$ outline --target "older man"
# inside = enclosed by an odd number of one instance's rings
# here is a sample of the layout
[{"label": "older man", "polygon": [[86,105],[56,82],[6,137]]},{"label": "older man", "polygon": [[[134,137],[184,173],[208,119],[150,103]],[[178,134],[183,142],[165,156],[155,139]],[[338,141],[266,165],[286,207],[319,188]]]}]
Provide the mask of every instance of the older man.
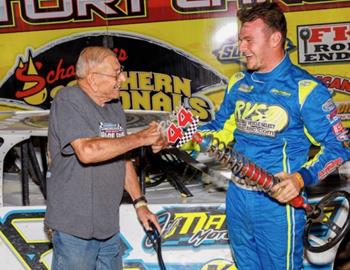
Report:
[{"label": "older man", "polygon": [[111,50],[101,47],[88,47],[82,51],[76,64],[77,86],[67,87],[61,90],[55,98],[51,107],[49,122],[49,151],[51,158],[49,173],[47,180],[48,192],[46,223],[49,228],[53,229],[53,258],[52,269],[97,270],[110,269],[122,269],[119,233],[119,208],[124,188],[130,195],[134,202],[138,218],[147,230],[150,222],[154,223],[159,228],[156,216],[147,209],[147,201],[142,195],[132,162],[124,155],[129,151],[142,146],[151,145],[154,152],[159,151],[166,143],[166,138],[158,131],[156,123],[151,123],[149,127],[137,133],[128,135],[126,129],[126,119],[119,99],[120,87],[125,78],[122,67]]}]

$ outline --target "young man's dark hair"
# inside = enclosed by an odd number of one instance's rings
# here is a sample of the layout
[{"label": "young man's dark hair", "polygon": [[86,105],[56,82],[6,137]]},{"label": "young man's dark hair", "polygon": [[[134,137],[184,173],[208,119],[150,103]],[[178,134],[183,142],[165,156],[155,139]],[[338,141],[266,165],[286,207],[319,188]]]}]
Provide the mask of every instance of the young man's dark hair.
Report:
[{"label": "young man's dark hair", "polygon": [[287,26],[286,19],[283,13],[278,4],[265,2],[266,3],[262,3],[256,4],[251,8],[247,7],[243,8],[237,12],[237,16],[240,21],[244,24],[244,23],[253,21],[257,19],[260,19],[273,30],[278,31],[282,34],[282,45],[284,46],[287,36]]}]

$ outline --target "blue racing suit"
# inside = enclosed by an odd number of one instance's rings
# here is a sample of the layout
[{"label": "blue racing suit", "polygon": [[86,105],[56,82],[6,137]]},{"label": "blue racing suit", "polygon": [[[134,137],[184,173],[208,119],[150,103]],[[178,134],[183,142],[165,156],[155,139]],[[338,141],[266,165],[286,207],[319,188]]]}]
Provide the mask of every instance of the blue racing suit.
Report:
[{"label": "blue racing suit", "polygon": [[[307,72],[292,64],[287,53],[281,63],[270,72],[264,73],[246,71],[237,73],[231,78],[222,103],[216,115],[214,120],[200,127],[200,132],[204,135],[209,133],[226,143],[234,140],[234,148],[259,166],[273,174],[280,172],[292,173],[299,172],[302,176],[306,185],[313,185],[324,178],[350,157],[347,133],[336,113],[336,107],[327,88]],[[303,245],[302,239],[305,220],[305,213],[303,209],[295,209],[288,205],[281,204],[264,193],[246,185],[230,182],[226,200],[227,222],[230,241],[238,269],[302,269]],[[313,159],[308,160],[311,143],[320,146],[320,151]]]}]

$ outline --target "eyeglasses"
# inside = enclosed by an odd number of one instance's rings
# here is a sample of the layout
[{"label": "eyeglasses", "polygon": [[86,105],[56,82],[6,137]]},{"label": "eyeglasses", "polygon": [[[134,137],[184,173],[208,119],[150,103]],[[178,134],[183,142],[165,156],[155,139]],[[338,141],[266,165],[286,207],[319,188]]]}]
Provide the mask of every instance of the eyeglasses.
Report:
[{"label": "eyeglasses", "polygon": [[107,74],[98,72],[93,72],[93,74],[96,74],[106,76],[115,78],[117,81],[118,79],[123,72],[124,71],[124,67],[125,66],[121,65],[119,70],[116,75]]}]

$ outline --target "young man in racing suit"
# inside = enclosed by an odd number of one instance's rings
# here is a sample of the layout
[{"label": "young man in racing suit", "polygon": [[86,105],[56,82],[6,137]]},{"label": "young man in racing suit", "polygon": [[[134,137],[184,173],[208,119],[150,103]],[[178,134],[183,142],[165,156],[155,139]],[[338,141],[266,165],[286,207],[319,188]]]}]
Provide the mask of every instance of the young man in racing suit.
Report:
[{"label": "young man in racing suit", "polygon": [[[200,127],[202,135],[210,133],[225,143],[234,140],[234,148],[259,166],[273,174],[277,174],[283,180],[273,188],[275,199],[240,181],[230,182],[226,200],[227,222],[230,242],[239,270],[252,269],[302,269],[303,245],[302,239],[306,212],[302,209],[295,209],[286,203],[298,195],[305,185],[312,185],[323,179],[345,161],[350,158],[350,150],[345,146],[348,142],[347,133],[336,114],[336,107],[327,88],[305,71],[292,64],[284,48],[286,37],[286,19],[276,3],[255,4],[250,10],[244,9],[237,13],[242,24],[239,35],[239,49],[245,57],[248,70],[234,74],[229,82],[224,99],[213,121]],[[319,145],[321,150],[312,160],[308,161],[310,144]]]}]

